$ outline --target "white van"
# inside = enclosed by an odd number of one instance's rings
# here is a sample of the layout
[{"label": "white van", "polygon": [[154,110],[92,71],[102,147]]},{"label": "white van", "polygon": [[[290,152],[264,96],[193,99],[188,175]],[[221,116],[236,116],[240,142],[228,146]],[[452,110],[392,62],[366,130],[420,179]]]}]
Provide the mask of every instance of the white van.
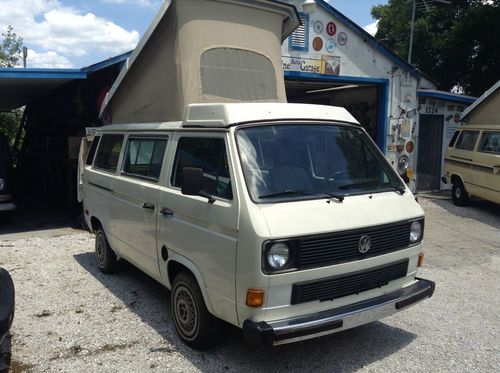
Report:
[{"label": "white van", "polygon": [[247,340],[263,346],[283,344],[336,332],[378,320],[433,295],[434,282],[417,278],[417,268],[421,263],[424,214],[414,197],[364,130],[345,109],[328,106],[271,103],[267,104],[196,104],[188,106],[184,122],[149,124],[109,125],[97,130],[83,174],[83,202],[86,221],[96,235],[96,257],[99,268],[106,273],[114,272],[120,259],[124,258],[170,289],[172,316],[180,339],[194,348],[210,347],[217,334],[217,319],[241,327]]}]

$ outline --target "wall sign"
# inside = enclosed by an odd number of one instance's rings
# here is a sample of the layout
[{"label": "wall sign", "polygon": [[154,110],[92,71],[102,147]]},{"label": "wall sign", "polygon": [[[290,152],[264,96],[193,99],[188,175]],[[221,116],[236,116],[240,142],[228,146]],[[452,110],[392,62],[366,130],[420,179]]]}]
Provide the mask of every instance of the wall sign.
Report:
[{"label": "wall sign", "polygon": [[341,44],[339,45],[343,46],[347,45],[348,41],[348,37],[346,33],[344,32],[340,32],[337,38],[338,44]]},{"label": "wall sign", "polygon": [[321,34],[323,32],[324,28],[323,23],[320,21],[318,20],[314,22],[313,27],[316,34]]},{"label": "wall sign", "polygon": [[335,56],[323,55],[321,59],[315,59],[295,57],[282,57],[282,66],[284,71],[297,72],[318,74],[333,75],[339,75],[340,69],[340,57]]},{"label": "wall sign", "polygon": [[332,38],[331,38],[327,40],[326,45],[326,49],[329,53],[333,53],[335,51],[336,47],[336,43],[334,39]]},{"label": "wall sign", "polygon": [[329,22],[327,25],[326,30],[328,34],[328,35],[333,36],[336,34],[337,28],[336,24],[333,22]]},{"label": "wall sign", "polygon": [[313,49],[317,51],[321,51],[323,47],[323,41],[321,37],[318,36],[314,38],[313,43]]}]

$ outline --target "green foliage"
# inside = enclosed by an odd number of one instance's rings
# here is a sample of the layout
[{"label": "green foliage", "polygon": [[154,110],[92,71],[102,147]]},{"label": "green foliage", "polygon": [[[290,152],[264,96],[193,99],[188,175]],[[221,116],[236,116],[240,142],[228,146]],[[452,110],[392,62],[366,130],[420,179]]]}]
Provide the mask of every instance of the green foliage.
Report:
[{"label": "green foliage", "polygon": [[9,141],[12,146],[14,141],[21,119],[23,114],[23,109],[18,109],[11,112],[0,112],[0,132],[6,135]]},{"label": "green foliage", "polygon": [[2,33],[3,42],[0,45],[0,67],[14,67],[17,63],[21,57],[21,53],[23,44],[23,39],[13,32],[13,28],[9,25],[6,32]]},{"label": "green foliage", "polygon": [[[432,2],[434,6],[429,10],[417,12],[415,26],[412,63],[423,72],[439,83],[441,89],[450,90],[456,86],[461,87],[467,94],[479,96],[500,79],[500,38],[498,34],[500,30],[500,0],[452,0],[449,5]],[[372,16],[379,21],[376,37],[399,55],[406,59],[408,55],[411,21],[412,1],[404,0],[389,0],[388,5],[379,5],[372,8]],[[416,1],[421,4],[421,0]]]}]

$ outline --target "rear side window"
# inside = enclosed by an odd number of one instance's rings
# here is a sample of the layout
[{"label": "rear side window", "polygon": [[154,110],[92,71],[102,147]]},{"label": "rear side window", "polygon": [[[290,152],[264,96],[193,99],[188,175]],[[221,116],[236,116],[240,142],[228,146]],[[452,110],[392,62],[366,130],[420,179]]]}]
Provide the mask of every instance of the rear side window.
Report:
[{"label": "rear side window", "polygon": [[454,146],[459,134],[461,133],[459,131],[455,131],[455,132],[452,137],[449,144],[449,147],[453,147]]},{"label": "rear side window", "polygon": [[160,175],[167,142],[167,138],[129,138],[127,152],[124,163],[123,172],[128,175],[157,181]]},{"label": "rear side window", "polygon": [[484,152],[492,153],[496,154],[500,154],[500,132],[484,132],[481,141],[479,149],[479,151]]},{"label": "rear side window", "polygon": [[475,145],[478,137],[479,131],[463,130],[465,131],[462,131],[458,139],[456,146],[457,149],[470,150],[470,151],[474,150]]},{"label": "rear side window", "polygon": [[86,161],[86,165],[92,165],[97,148],[98,144],[99,144],[100,136],[95,136],[91,145],[90,149],[89,149]]},{"label": "rear side window", "polygon": [[233,198],[226,149],[224,140],[219,138],[195,138],[187,137],[179,139],[171,182],[173,186],[181,188],[183,167],[197,167],[203,169],[204,178],[203,183],[203,191],[211,195],[231,200]]},{"label": "rear side window", "polygon": [[95,167],[111,172],[115,172],[116,171],[120,153],[124,137],[123,135],[103,135],[100,142],[94,164]]}]

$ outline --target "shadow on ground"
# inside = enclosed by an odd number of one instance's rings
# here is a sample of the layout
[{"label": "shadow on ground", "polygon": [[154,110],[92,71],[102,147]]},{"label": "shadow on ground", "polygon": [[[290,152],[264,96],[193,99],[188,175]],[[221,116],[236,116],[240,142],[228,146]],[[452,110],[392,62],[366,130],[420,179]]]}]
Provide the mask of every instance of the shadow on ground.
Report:
[{"label": "shadow on ground", "polygon": [[440,195],[436,198],[432,195],[425,195],[424,197],[439,206],[446,210],[451,214],[460,217],[473,219],[497,229],[500,229],[500,205],[484,200],[477,198],[471,198],[467,206],[462,207],[454,205],[451,198],[444,198]]},{"label": "shadow on ground", "polygon": [[[257,348],[245,342],[239,329],[228,326],[219,345],[210,351],[204,352],[194,351],[182,343],[175,333],[175,329],[171,320],[169,294],[167,289],[128,263],[124,263],[121,272],[110,276],[102,274],[96,266],[93,252],[74,255],[76,261],[118,298],[145,323],[154,329],[180,353],[201,371],[215,371],[228,370],[269,372],[292,371],[355,371],[392,354],[403,348],[414,340],[417,336],[404,330],[386,325],[382,322],[376,322],[365,326],[328,336],[292,344],[266,349]],[[152,350],[166,350],[160,348]]]}]

